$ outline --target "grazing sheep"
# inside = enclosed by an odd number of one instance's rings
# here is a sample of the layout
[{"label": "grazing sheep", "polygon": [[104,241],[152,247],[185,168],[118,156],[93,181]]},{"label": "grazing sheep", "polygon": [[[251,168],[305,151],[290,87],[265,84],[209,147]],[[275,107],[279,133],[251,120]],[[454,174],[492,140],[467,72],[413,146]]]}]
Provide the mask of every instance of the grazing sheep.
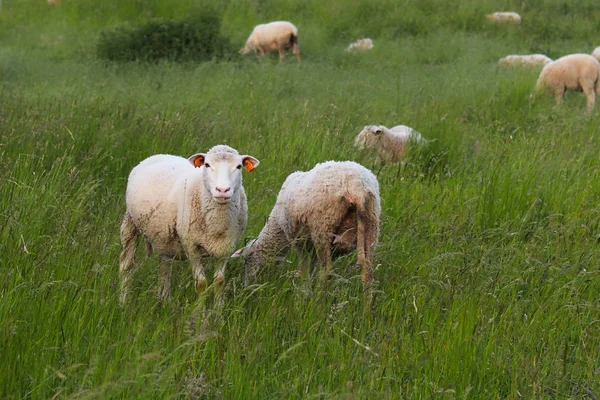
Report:
[{"label": "grazing sheep", "polygon": [[350,44],[345,50],[349,52],[354,51],[367,51],[372,49],[373,47],[373,42],[370,38],[366,38],[364,39],[360,39],[355,42]]},{"label": "grazing sheep", "polygon": [[536,93],[545,90],[555,93],[556,103],[560,104],[564,96],[566,90],[583,91],[587,97],[587,109],[590,113],[594,106],[596,95],[600,94],[600,63],[593,56],[586,54],[571,54],[558,59],[544,67],[539,76],[536,86]]},{"label": "grazing sheep", "polygon": [[596,47],[592,53],[592,56],[598,60],[600,63],[600,47]]},{"label": "grazing sheep", "polygon": [[[330,276],[332,269],[332,255],[343,254],[357,249],[358,264],[363,268],[361,277],[364,289],[369,289],[373,283],[372,261],[374,248],[377,242],[381,209],[380,205],[379,186],[377,179],[368,169],[354,162],[348,161],[341,162],[329,161],[317,165],[308,172],[294,172],[287,177],[277,197],[276,203],[257,239],[244,248],[238,250],[233,256],[245,256],[246,285],[253,282],[261,266],[287,251],[293,245],[302,257],[314,250],[321,268],[321,276],[324,280]],[[308,275],[308,264],[301,262],[301,275]]]},{"label": "grazing sheep", "polygon": [[233,251],[238,240],[245,230],[247,221],[247,198],[242,184],[241,167],[251,172],[260,162],[252,156],[241,155],[233,148],[223,145],[216,145],[205,154],[199,153],[187,158],[170,155],[156,155],[149,157],[133,168],[129,176],[126,193],[127,210],[121,226],[121,240],[123,248],[120,259],[121,301],[125,302],[129,290],[128,283],[133,272],[136,237],[143,234],[149,255],[154,251],[160,255],[160,298],[165,299],[170,296],[170,280],[172,259],[187,259],[191,262],[196,285],[199,292],[203,291],[206,285],[203,262],[206,258],[219,260],[223,263],[214,273],[215,286],[221,287],[224,279],[225,262]]},{"label": "grazing sheep", "polygon": [[510,55],[500,59],[498,63],[501,66],[507,67],[514,66],[529,66],[533,67],[544,66],[552,62],[553,60],[546,56],[542,54],[534,54],[530,55]]},{"label": "grazing sheep", "polygon": [[384,126],[370,125],[364,127],[362,131],[357,135],[354,141],[354,146],[361,150],[367,148],[376,150],[380,159],[385,162],[396,162],[401,160],[406,150],[408,144],[412,142],[418,144],[426,144],[427,140],[423,138],[421,134],[408,126],[399,125],[389,129]]},{"label": "grazing sheep", "polygon": [[273,52],[278,51],[280,57],[280,61],[284,61],[285,51],[291,47],[299,63],[300,61],[300,53],[298,43],[298,30],[292,23],[285,21],[276,21],[271,23],[257,25],[253,30],[245,45],[239,52],[244,55],[258,49],[262,57],[267,52]]},{"label": "grazing sheep", "polygon": [[521,17],[518,13],[514,12],[496,12],[487,15],[486,18],[490,21],[496,23],[500,23],[521,24]]},{"label": "grazing sheep", "polygon": [[61,4],[61,0],[47,0],[47,3],[50,5],[59,5]]}]

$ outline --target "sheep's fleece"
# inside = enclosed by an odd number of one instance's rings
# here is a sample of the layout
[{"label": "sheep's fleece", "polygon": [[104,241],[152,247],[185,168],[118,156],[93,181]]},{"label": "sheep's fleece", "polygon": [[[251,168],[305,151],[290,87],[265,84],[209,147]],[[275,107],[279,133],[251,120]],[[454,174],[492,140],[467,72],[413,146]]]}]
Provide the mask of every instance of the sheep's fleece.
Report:
[{"label": "sheep's fleece", "polygon": [[293,245],[302,254],[311,254],[315,249],[324,277],[331,273],[331,254],[345,253],[354,249],[358,250],[358,262],[362,267],[362,281],[365,288],[372,284],[372,264],[373,250],[377,242],[381,209],[380,203],[379,186],[377,179],[369,170],[359,164],[349,161],[329,161],[317,165],[308,172],[294,172],[287,177],[277,197],[276,203],[257,239],[248,246],[237,251],[234,256],[244,255],[246,267],[246,283],[252,283],[260,267],[269,261],[284,253]]}]

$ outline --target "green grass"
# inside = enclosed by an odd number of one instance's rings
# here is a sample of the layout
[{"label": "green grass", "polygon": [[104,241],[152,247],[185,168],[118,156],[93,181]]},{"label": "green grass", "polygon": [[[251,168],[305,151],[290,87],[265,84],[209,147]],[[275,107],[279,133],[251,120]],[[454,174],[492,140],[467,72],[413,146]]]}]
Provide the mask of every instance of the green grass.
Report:
[{"label": "green grass", "polygon": [[[196,64],[108,64],[94,57],[99,31],[160,18],[180,18],[202,6],[190,1],[68,2],[55,9],[40,1],[5,0],[0,17],[0,398],[349,398],[597,398],[600,394],[600,173],[598,111],[586,117],[584,95],[569,92],[563,105],[556,109],[551,99],[530,99],[538,72],[498,69],[496,61],[507,54],[543,52],[554,58],[573,52],[591,52],[599,25],[600,7],[591,0],[572,5],[563,1],[306,1],[246,1],[221,3],[222,31],[239,48],[255,23],[276,19],[291,19],[299,28],[303,61],[233,57],[231,61]],[[410,152],[402,165],[385,165],[379,173],[383,209],[380,242],[376,252],[378,292],[372,313],[364,315],[361,285],[351,256],[337,260],[331,289],[304,297],[293,274],[297,264],[293,253],[290,264],[268,268],[258,288],[243,289],[243,267],[238,259],[229,263],[226,307],[215,323],[192,330],[197,298],[187,262],[175,262],[172,301],[162,305],[157,298],[157,258],[146,259],[140,244],[131,303],[118,307],[119,232],[127,174],[141,159],[156,153],[189,155],[223,142],[260,159],[261,166],[243,178],[249,201],[247,239],[258,234],[287,175],[325,160],[355,160],[378,172],[374,156],[352,148],[353,137],[367,124],[410,125],[434,142],[427,150]],[[485,13],[511,9],[523,14],[522,27],[495,27],[485,24]],[[372,37],[376,48],[368,54],[346,54],[343,47],[359,37]]]}]

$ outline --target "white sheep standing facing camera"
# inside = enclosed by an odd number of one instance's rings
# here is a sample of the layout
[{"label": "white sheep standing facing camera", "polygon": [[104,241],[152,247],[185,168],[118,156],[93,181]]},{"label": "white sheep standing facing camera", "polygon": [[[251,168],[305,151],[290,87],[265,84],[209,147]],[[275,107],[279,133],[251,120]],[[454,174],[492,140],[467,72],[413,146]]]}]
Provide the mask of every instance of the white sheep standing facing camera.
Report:
[{"label": "white sheep standing facing camera", "polygon": [[287,21],[277,21],[269,23],[257,25],[253,30],[244,47],[238,51],[243,55],[248,54],[249,52],[258,50],[263,57],[265,53],[278,51],[281,62],[285,57],[285,51],[291,48],[296,57],[298,62],[300,62],[300,52],[298,42],[298,30],[293,24]]},{"label": "white sheep standing facing camera", "polygon": [[123,248],[120,257],[121,302],[125,302],[129,289],[129,281],[134,271],[134,260],[136,237],[143,234],[149,256],[153,251],[159,253],[160,281],[159,295],[163,300],[170,296],[171,263],[173,259],[190,259],[197,290],[202,293],[206,286],[204,261],[216,261],[222,264],[214,272],[215,287],[221,288],[224,280],[225,263],[234,250],[237,242],[246,229],[247,219],[247,199],[242,183],[241,168],[251,171],[260,163],[253,156],[241,155],[233,148],[223,145],[213,146],[207,153],[199,153],[187,158],[170,155],[156,155],[149,157],[133,168],[129,176],[126,192],[126,202],[127,210],[121,226],[121,240]]},{"label": "white sheep standing facing camera", "polygon": [[376,151],[380,159],[385,162],[397,162],[401,160],[409,144],[413,143],[422,145],[428,143],[419,132],[405,125],[397,125],[390,129],[384,126],[378,125],[368,125],[357,135],[354,141],[354,146],[360,150],[368,149],[372,149]]},{"label": "white sheep standing facing camera", "polygon": [[[362,268],[361,279],[365,290],[370,289],[373,282],[372,260],[379,233],[379,221],[381,212],[379,186],[377,179],[372,172],[359,164],[349,161],[338,162],[328,161],[317,165],[309,171],[291,173],[284,182],[268,219],[257,239],[234,253],[233,257],[241,256],[245,257],[246,277],[246,285],[253,283],[260,268],[272,260],[285,253],[294,245],[301,257],[315,251],[322,279],[326,280],[332,272],[332,255],[346,253],[356,249],[358,263]],[[300,260],[301,275],[307,275],[309,264]]]}]

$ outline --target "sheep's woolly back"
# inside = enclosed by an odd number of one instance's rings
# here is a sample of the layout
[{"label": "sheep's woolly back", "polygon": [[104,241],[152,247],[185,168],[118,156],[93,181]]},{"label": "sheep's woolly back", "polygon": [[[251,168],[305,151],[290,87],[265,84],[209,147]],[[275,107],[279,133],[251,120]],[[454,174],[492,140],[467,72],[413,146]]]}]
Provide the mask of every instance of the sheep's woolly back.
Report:
[{"label": "sheep's woolly back", "polygon": [[560,58],[546,65],[540,73],[536,86],[537,92],[546,88],[553,90],[579,90],[587,89],[589,85],[593,86],[599,80],[600,72],[600,63],[592,56],[588,54],[572,54]]},{"label": "sheep's woolly back", "polygon": [[384,126],[370,125],[365,127],[356,137],[353,145],[360,150],[367,149],[372,149],[376,151],[381,160],[388,162],[393,162],[400,161],[405,152],[407,147],[411,142],[417,144],[426,144],[427,140],[423,138],[421,134],[408,126],[402,125],[397,125],[390,129]]},{"label": "sheep's woolly back", "polygon": [[600,47],[596,47],[592,53],[592,56],[598,60],[599,62],[600,60]]},{"label": "sheep's woolly back", "polygon": [[514,12],[495,12],[486,16],[489,21],[497,23],[502,23],[521,24],[521,17],[518,13]]},{"label": "sheep's woolly back", "polygon": [[510,55],[500,59],[498,62],[500,66],[538,66],[544,66],[552,62],[552,59],[542,54],[534,54],[530,55]]},{"label": "sheep's woolly back", "polygon": [[289,175],[283,184],[266,224],[256,240],[249,248],[246,258],[246,267],[255,270],[269,260],[287,250],[294,244],[299,250],[316,249],[331,246],[335,238],[347,234],[341,241],[343,251],[348,251],[357,247],[357,215],[365,218],[370,234],[366,244],[371,249],[376,243],[379,230],[379,219],[381,211],[378,180],[370,171],[359,164],[349,161],[340,162],[328,161],[317,165],[308,172],[295,172]]},{"label": "sheep's woolly back", "polygon": [[346,51],[350,52],[351,51],[367,51],[373,49],[373,43],[372,39],[368,38],[363,38],[365,39],[360,39],[355,42],[350,44],[346,49]]},{"label": "sheep's woolly back", "polygon": [[276,51],[279,44],[290,41],[292,35],[297,41],[298,29],[291,22],[285,21],[275,21],[265,24],[260,24],[255,26],[251,34],[248,38],[245,46],[242,50],[242,53],[245,54],[260,47],[266,52]]}]

